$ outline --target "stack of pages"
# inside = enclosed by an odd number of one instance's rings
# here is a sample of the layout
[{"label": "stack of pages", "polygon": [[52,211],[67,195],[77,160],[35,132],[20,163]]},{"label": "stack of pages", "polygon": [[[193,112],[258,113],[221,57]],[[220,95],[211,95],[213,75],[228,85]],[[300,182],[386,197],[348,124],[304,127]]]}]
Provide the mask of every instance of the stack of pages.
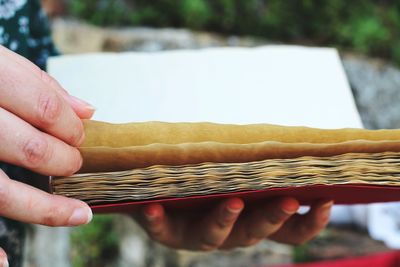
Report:
[{"label": "stack of pages", "polygon": [[86,141],[80,149],[85,161],[80,173],[69,177],[53,177],[51,184],[53,193],[81,199],[89,203],[96,211],[105,212],[128,210],[142,204],[156,201],[172,207],[203,207],[217,199],[232,195],[242,197],[247,201],[257,201],[276,196],[288,195],[296,197],[305,204],[320,198],[332,198],[338,203],[366,203],[399,200],[400,150],[400,130],[363,130],[354,102],[336,51],[332,49],[277,46],[252,49],[216,49],[145,54],[138,53],[72,56],[53,59],[50,63],[50,72],[72,94],[87,100],[99,109],[92,121],[85,121]]},{"label": "stack of pages", "polygon": [[384,130],[372,131],[357,129],[326,130],[301,127],[288,127],[264,124],[252,125],[236,125],[204,123],[169,123],[155,122],[122,124],[118,125],[86,120],[86,141],[80,149],[84,159],[82,173],[67,177],[57,177],[52,180],[53,193],[81,199],[92,205],[112,203],[131,203],[158,200],[184,199],[199,196],[223,197],[227,194],[242,195],[257,197],[269,197],[276,194],[288,194],[287,189],[291,189],[289,194],[296,194],[303,203],[320,198],[332,198],[338,203],[385,201],[400,198],[397,188],[400,184],[400,130]]}]

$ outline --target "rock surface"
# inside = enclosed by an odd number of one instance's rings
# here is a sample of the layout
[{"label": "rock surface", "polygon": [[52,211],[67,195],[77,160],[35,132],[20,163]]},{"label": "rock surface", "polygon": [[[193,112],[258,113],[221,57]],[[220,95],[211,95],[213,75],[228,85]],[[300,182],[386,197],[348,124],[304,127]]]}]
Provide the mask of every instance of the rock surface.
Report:
[{"label": "rock surface", "polygon": [[24,267],[67,267],[71,266],[70,263],[69,253],[70,249],[70,242],[69,237],[70,229],[65,227],[52,228],[46,226],[36,225],[29,228],[25,246]]},{"label": "rock surface", "polygon": [[400,70],[391,65],[381,61],[368,59],[364,57],[343,56],[343,65],[354,94],[357,106],[363,122],[364,126],[371,129],[390,128],[400,128]]},{"label": "rock surface", "polygon": [[364,230],[361,230],[353,226],[347,226],[343,227],[330,227],[323,231],[319,237],[307,244],[307,246],[304,252],[303,258],[309,261],[318,261],[360,256],[387,251],[389,250],[383,243],[372,240]]},{"label": "rock surface", "polygon": [[107,28],[101,28],[75,21],[57,19],[53,21],[53,37],[59,48],[65,54],[106,51],[110,52],[133,51],[151,52],[156,51],[176,49],[194,49],[210,47],[231,46],[255,46],[268,43],[266,41],[249,38],[240,38],[235,36],[225,37],[219,35],[202,32],[194,32],[184,29],[158,29],[139,27],[121,29]]},{"label": "rock surface", "polygon": [[116,262],[115,266],[122,267],[134,266],[139,267],[166,267],[170,266],[183,267],[205,267],[209,266],[232,267],[242,267],[240,266],[255,267],[273,264],[291,263],[292,254],[291,247],[289,246],[267,241],[261,243],[254,247],[241,249],[237,249],[233,251],[206,253],[182,251],[173,250],[151,241],[143,231],[132,219],[125,216],[115,216],[115,227],[119,233],[120,247],[120,255]]}]

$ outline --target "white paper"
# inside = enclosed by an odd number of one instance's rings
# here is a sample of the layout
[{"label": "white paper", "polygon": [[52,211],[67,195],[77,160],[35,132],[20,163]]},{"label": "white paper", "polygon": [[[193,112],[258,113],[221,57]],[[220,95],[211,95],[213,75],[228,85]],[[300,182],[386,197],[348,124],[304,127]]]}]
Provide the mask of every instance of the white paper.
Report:
[{"label": "white paper", "polygon": [[267,46],[259,48],[218,48],[199,50],[190,50],[149,53],[95,54],[56,57],[49,61],[49,71],[70,93],[86,100],[97,108],[94,119],[112,122],[150,121],[207,121],[223,123],[269,123],[285,125],[303,125],[323,128],[362,127],[346,77],[336,50],[328,48],[310,48],[295,46]]}]

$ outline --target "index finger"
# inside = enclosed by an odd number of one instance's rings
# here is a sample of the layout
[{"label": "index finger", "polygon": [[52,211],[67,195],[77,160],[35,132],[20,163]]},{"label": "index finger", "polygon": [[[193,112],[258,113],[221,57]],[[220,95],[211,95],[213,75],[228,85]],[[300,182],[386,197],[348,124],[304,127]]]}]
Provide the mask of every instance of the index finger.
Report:
[{"label": "index finger", "polygon": [[38,77],[12,60],[5,56],[1,56],[5,53],[2,48],[0,51],[0,73],[4,74],[0,76],[0,106],[23,119],[39,129],[56,137],[73,146],[78,146],[83,142],[84,134],[82,122],[70,106],[59,93],[51,88]]},{"label": "index finger", "polygon": [[93,115],[95,109],[92,105],[73,96],[68,93],[58,82],[58,81],[27,59],[4,47],[0,45],[0,51],[1,55],[6,57],[18,64],[20,68],[25,69],[26,71],[31,73],[40,79],[50,88],[58,92],[69,104],[78,116],[82,119],[90,119]]}]

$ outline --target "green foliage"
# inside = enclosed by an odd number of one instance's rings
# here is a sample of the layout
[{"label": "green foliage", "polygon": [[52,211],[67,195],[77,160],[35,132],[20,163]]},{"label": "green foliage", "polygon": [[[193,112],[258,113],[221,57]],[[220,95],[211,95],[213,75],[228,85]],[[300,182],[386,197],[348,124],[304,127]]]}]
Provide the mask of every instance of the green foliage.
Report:
[{"label": "green foliage", "polygon": [[102,25],[118,25],[121,23],[125,23],[127,22],[126,18],[128,14],[128,10],[124,1],[114,1],[100,0],[96,1],[90,0],[85,1],[77,0],[70,0],[70,9],[73,14],[79,14],[79,16],[87,19],[91,22],[95,24]]},{"label": "green foliage", "polygon": [[301,263],[313,261],[308,252],[308,246],[307,244],[305,245],[297,246],[293,248],[293,262],[297,263]]},{"label": "green foliage", "polygon": [[344,26],[340,32],[339,35],[342,39],[348,41],[351,46],[355,48],[355,49],[364,53],[383,52],[388,45],[390,36],[389,32],[382,22],[378,17],[368,16],[356,18],[348,23],[350,24]]},{"label": "green foliage", "polygon": [[322,1],[304,0],[292,1],[270,0],[154,0],[70,0],[70,10],[72,15],[85,19],[92,23],[99,25],[111,26],[142,25],[158,27],[185,27],[197,30],[206,30],[228,34],[251,35],[284,42],[335,46],[390,59],[400,64],[400,2],[385,0],[380,1],[366,0],[347,1],[343,0],[329,0]]},{"label": "green foliage", "polygon": [[318,248],[322,246],[322,247],[326,247],[334,242],[337,234],[329,228],[325,228],[316,238],[302,245],[294,246],[293,249],[293,263],[304,263],[316,261],[321,260],[321,258],[317,258],[321,255],[316,255],[314,251]]},{"label": "green foliage", "polygon": [[211,11],[209,7],[207,2],[204,0],[183,0],[181,3],[181,10],[182,18],[184,25],[187,25],[187,27],[196,29],[200,29],[205,26],[211,14]]},{"label": "green foliage", "polygon": [[71,237],[71,250],[72,265],[75,267],[87,267],[104,266],[104,259],[113,259],[118,253],[118,238],[116,233],[114,232],[112,223],[113,221],[113,216],[95,216],[89,225],[77,227],[72,230]]}]

